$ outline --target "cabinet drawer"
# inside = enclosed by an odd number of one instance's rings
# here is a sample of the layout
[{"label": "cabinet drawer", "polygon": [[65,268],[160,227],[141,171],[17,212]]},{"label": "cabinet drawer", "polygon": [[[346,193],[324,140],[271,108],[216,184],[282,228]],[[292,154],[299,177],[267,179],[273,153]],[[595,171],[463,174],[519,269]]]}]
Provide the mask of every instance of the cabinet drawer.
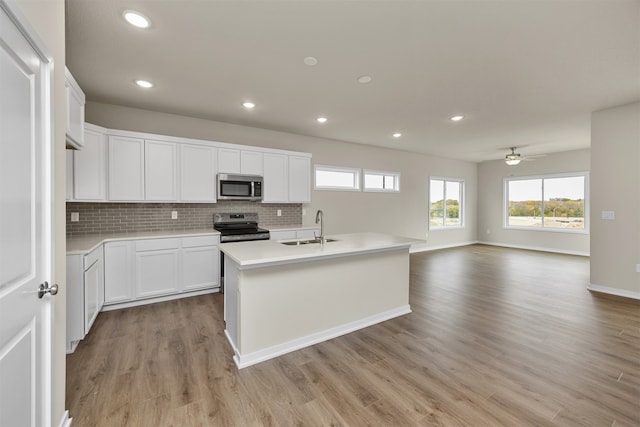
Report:
[{"label": "cabinet drawer", "polygon": [[175,238],[169,239],[153,239],[136,241],[135,248],[136,252],[156,250],[173,249],[177,249],[179,244],[179,239]]},{"label": "cabinet drawer", "polygon": [[85,271],[101,258],[102,258],[102,245],[100,245],[100,246],[84,256],[83,263],[83,268]]},{"label": "cabinet drawer", "polygon": [[204,236],[182,237],[182,247],[185,248],[194,247],[211,246],[215,246],[219,244],[219,236],[215,235],[210,236]]}]

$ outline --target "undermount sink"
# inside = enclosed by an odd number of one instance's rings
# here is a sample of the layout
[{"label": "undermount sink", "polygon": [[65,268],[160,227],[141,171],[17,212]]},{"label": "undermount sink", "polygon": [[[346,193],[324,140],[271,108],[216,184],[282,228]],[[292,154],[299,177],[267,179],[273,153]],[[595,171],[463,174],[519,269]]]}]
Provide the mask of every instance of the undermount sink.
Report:
[{"label": "undermount sink", "polygon": [[[285,241],[279,242],[284,245],[295,246],[311,244],[318,244],[322,241],[318,238],[314,239],[297,240],[291,241]],[[326,238],[324,243],[339,241],[336,239]]]}]

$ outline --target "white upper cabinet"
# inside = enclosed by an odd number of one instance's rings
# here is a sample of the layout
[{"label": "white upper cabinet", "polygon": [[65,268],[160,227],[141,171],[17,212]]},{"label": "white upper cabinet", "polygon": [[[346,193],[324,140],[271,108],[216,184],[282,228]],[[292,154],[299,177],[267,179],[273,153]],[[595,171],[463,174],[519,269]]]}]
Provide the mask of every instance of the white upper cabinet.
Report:
[{"label": "white upper cabinet", "polygon": [[280,203],[284,203],[288,202],[288,156],[283,154],[264,153],[264,160],[263,197],[263,202]]},{"label": "white upper cabinet", "polygon": [[109,200],[116,201],[140,201],[145,200],[144,193],[144,140],[140,138],[135,138],[116,136],[109,136],[108,159],[108,168]]},{"label": "white upper cabinet", "polygon": [[85,145],[82,150],[73,152],[73,164],[68,166],[72,166],[73,199],[77,200],[106,201],[107,136],[97,128],[93,128],[88,125],[85,130]]},{"label": "white upper cabinet", "polygon": [[216,184],[217,162],[217,148],[208,146],[185,144],[180,144],[180,177],[179,184],[180,192],[179,196],[181,201],[186,202],[207,202],[211,203],[216,202]]},{"label": "white upper cabinet", "polygon": [[145,140],[145,160],[144,164],[145,178],[145,200],[150,201],[173,201],[177,200],[176,184],[177,178],[176,168],[177,164],[176,157],[176,143],[152,140]]},{"label": "white upper cabinet", "polygon": [[218,151],[218,173],[226,173],[237,174],[241,173],[241,155],[239,149],[219,148]]},{"label": "white upper cabinet", "polygon": [[258,175],[263,176],[263,153],[255,151],[243,150],[241,152],[241,174]]},{"label": "white upper cabinet", "polygon": [[66,139],[67,145],[71,146],[77,149],[81,149],[84,144],[84,126],[85,106],[86,100],[85,95],[67,68],[65,70],[65,86],[66,108]]},{"label": "white upper cabinet", "polygon": [[289,187],[289,196],[288,201],[292,203],[309,203],[311,200],[311,194],[310,190],[311,186],[310,182],[311,172],[311,160],[309,157],[295,156],[289,156],[289,173],[288,177]]}]

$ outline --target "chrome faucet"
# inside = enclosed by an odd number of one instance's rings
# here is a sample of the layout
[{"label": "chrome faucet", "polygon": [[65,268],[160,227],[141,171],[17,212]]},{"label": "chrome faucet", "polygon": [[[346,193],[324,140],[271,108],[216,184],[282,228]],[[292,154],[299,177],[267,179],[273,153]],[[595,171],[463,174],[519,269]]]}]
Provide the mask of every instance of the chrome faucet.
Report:
[{"label": "chrome faucet", "polygon": [[321,246],[324,245],[325,241],[324,233],[323,218],[323,212],[322,210],[318,210],[316,214],[315,222],[316,224],[320,223],[320,235],[319,237]]}]

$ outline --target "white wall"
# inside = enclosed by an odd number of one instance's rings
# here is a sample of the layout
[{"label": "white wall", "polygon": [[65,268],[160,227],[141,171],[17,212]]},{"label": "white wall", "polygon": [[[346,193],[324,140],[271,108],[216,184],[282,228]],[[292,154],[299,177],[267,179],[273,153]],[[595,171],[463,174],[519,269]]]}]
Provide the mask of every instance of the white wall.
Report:
[{"label": "white wall", "polygon": [[[591,204],[592,208],[591,251],[591,288],[611,293],[630,296],[640,299],[640,273],[636,272],[636,266],[640,261],[640,102],[599,111],[592,114],[591,138],[592,166]],[[600,213],[605,210],[615,212],[615,220],[603,220]]]},{"label": "white wall", "polygon": [[65,152],[66,106],[64,86],[65,64],[65,7],[64,0],[18,0],[17,3],[48,49],[54,60],[53,92],[54,130],[54,147],[53,151],[54,163],[54,216],[53,220],[54,232],[54,282],[60,284],[60,291],[54,300],[55,304],[54,313],[55,319],[53,343],[53,424],[57,425],[63,417],[65,409],[66,353],[65,343],[66,335],[66,233],[65,209],[66,177],[65,171],[66,157]]},{"label": "white wall", "polygon": [[325,216],[325,228],[327,234],[364,231],[379,231],[397,235],[425,239],[428,231],[428,181],[430,175],[465,178],[467,202],[469,206],[465,229],[433,232],[429,235],[428,246],[445,246],[474,241],[476,235],[477,163],[432,157],[398,150],[386,149],[242,126],[93,102],[88,102],[86,112],[87,122],[110,128],[144,132],[274,148],[313,153],[313,164],[343,166],[401,172],[400,193],[394,194],[356,192],[312,191],[312,204],[302,206],[308,211],[302,222],[312,224],[316,209],[323,209]]},{"label": "white wall", "polygon": [[540,157],[533,161],[524,161],[516,166],[507,166],[503,160],[488,161],[480,163],[478,169],[479,200],[478,205],[478,240],[485,243],[558,252],[588,255],[590,250],[588,234],[563,233],[550,231],[518,230],[504,228],[503,193],[503,181],[505,177],[538,175],[571,172],[588,172],[590,168],[590,149],[550,154],[544,157]]}]

